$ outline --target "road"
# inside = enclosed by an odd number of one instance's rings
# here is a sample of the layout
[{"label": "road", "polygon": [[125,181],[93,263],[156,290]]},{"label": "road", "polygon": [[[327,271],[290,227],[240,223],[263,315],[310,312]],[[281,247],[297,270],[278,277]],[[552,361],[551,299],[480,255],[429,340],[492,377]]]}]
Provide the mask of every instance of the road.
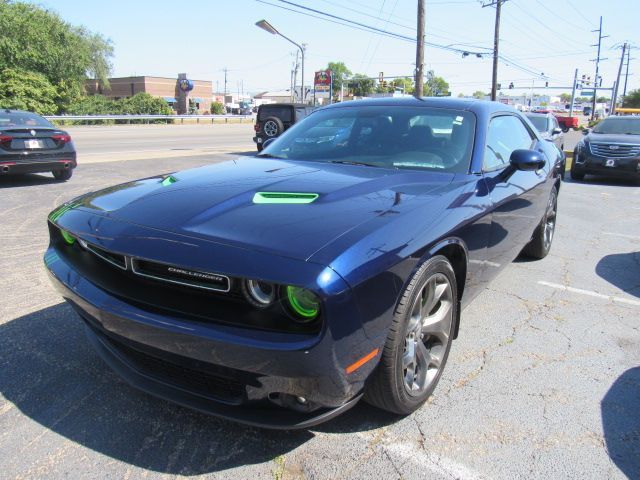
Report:
[{"label": "road", "polygon": [[[111,162],[83,163],[69,183],[55,183],[47,176],[31,175],[20,179],[0,178],[1,257],[0,358],[0,478],[170,478],[201,475],[210,478],[297,479],[419,478],[452,479],[640,478],[640,204],[640,187],[613,181],[566,182],[561,187],[557,233],[550,255],[540,262],[516,261],[463,313],[460,335],[453,345],[442,380],[427,405],[405,419],[388,415],[362,403],[343,416],[309,431],[273,432],[245,427],[202,415],[149,396],[129,387],[105,366],[85,340],[80,320],[52,289],[43,269],[42,256],[47,244],[46,214],[55,206],[79,194],[138,177],[235,158],[227,153],[120,161],[117,151],[136,136],[127,126],[103,142],[90,130],[72,133],[86,154],[104,149],[113,157]],[[176,131],[202,149],[233,144],[242,137],[237,129],[201,140],[186,129]],[[175,148],[163,129],[148,126],[148,134],[167,138],[163,148]]]},{"label": "road", "polygon": [[81,126],[65,127],[74,140],[79,155],[78,162],[83,164],[154,158],[175,158],[198,155],[206,155],[229,152],[256,151],[255,145],[252,139],[254,133],[252,124],[245,123],[241,124],[166,125],[162,124],[154,125]]}]

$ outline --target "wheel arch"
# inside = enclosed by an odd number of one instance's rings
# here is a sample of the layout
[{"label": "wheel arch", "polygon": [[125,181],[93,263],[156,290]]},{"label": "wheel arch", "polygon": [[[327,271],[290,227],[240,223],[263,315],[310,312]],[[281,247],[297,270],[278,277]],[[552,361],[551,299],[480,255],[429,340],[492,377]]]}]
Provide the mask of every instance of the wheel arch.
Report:
[{"label": "wheel arch", "polygon": [[456,237],[452,237],[440,241],[429,249],[428,254],[429,258],[438,255],[444,256],[450,263],[454,271],[456,282],[458,301],[457,318],[453,319],[455,320],[453,339],[457,338],[458,334],[460,321],[461,301],[463,295],[466,282],[466,278],[468,269],[468,250],[465,243],[462,239]]}]

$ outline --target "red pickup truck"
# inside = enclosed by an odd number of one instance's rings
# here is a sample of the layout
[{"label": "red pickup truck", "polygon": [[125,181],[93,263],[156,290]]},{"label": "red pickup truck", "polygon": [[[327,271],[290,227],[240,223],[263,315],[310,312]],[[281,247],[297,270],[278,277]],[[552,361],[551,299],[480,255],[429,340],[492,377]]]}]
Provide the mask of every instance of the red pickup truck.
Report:
[{"label": "red pickup truck", "polygon": [[574,116],[566,116],[559,112],[557,112],[551,108],[544,108],[540,109],[536,109],[536,113],[549,113],[553,114],[556,118],[562,130],[566,133],[572,128],[577,129],[579,125],[579,121],[578,117]]}]

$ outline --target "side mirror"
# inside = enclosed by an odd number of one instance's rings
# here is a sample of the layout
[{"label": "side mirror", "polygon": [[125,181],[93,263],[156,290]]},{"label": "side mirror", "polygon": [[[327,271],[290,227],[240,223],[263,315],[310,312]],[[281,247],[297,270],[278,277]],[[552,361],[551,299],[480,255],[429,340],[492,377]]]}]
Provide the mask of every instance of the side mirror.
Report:
[{"label": "side mirror", "polygon": [[586,128],[582,130],[582,134],[584,135],[588,135],[590,133],[590,129]]},{"label": "side mirror", "polygon": [[557,135],[562,133],[562,129],[557,127],[552,130],[552,135]]},{"label": "side mirror", "polygon": [[275,138],[268,138],[262,145],[263,149],[266,148],[277,139]]},{"label": "side mirror", "polygon": [[527,171],[533,171],[538,170],[546,164],[546,160],[543,153],[535,150],[522,149],[518,149],[513,151],[510,157],[510,164],[518,170]]}]

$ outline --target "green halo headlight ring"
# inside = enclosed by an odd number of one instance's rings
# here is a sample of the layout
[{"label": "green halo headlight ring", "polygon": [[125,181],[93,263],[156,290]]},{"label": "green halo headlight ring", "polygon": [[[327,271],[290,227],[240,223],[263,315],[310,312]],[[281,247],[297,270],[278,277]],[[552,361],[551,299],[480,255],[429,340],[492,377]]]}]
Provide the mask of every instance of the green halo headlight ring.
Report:
[{"label": "green halo headlight ring", "polygon": [[320,308],[320,304],[319,300],[315,294],[308,290],[303,288],[292,286],[286,286],[286,292],[287,298],[292,311],[302,320],[306,321],[310,321],[314,319],[318,316]]},{"label": "green halo headlight ring", "polygon": [[66,231],[61,229],[60,232],[63,239],[68,245],[72,245],[76,242],[76,238]]}]

